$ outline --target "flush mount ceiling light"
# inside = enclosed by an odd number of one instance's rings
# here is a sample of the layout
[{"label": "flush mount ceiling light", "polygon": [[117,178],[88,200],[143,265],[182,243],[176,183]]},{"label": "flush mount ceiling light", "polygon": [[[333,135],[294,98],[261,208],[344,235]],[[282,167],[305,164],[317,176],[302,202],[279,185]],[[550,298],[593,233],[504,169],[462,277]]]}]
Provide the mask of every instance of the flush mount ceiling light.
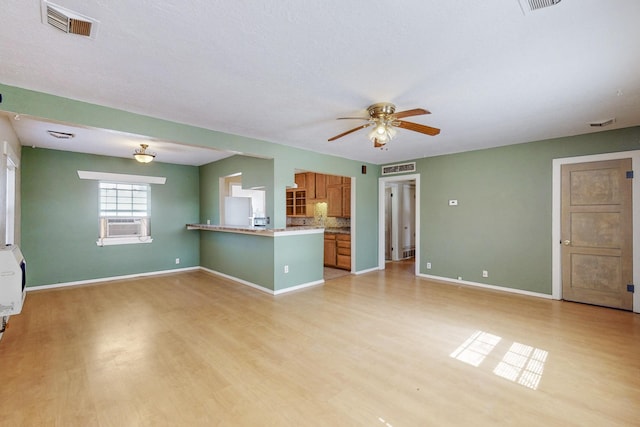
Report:
[{"label": "flush mount ceiling light", "polygon": [[611,118],[606,120],[588,123],[592,127],[604,127],[612,124],[615,123],[615,118]]},{"label": "flush mount ceiling light", "polygon": [[47,130],[47,133],[51,136],[58,139],[71,139],[75,137],[75,134],[71,133],[63,132],[59,131]]},{"label": "flush mount ceiling light", "polygon": [[140,144],[140,148],[136,149],[133,155],[133,156],[138,162],[143,163],[150,163],[155,158],[156,154],[156,153],[148,151],[147,152],[148,144]]}]

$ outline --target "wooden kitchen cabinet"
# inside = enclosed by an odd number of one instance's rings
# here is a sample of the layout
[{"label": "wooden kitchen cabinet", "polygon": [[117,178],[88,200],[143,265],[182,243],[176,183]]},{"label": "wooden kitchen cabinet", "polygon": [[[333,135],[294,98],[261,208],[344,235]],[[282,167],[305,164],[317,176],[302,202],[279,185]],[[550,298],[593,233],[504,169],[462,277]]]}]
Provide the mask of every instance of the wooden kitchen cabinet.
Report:
[{"label": "wooden kitchen cabinet", "polygon": [[326,175],[326,185],[327,187],[337,185],[342,185],[343,183],[343,177],[341,176],[330,175]]},{"label": "wooden kitchen cabinet", "polygon": [[327,192],[327,217],[342,217],[342,202],[343,204],[342,195],[342,186],[327,186],[326,190]]},{"label": "wooden kitchen cabinet", "polygon": [[326,175],[317,173],[315,175],[315,198],[318,199],[326,199],[327,197],[326,184]]},{"label": "wooden kitchen cabinet", "polygon": [[304,173],[298,173],[294,175],[294,180],[297,187],[297,189],[306,189],[306,174]]},{"label": "wooden kitchen cabinet", "polygon": [[[351,215],[351,210],[350,212],[351,204],[351,188],[350,184],[348,185],[344,185],[342,189],[342,217],[350,217]],[[350,181],[349,177],[347,180]]]},{"label": "wooden kitchen cabinet", "polygon": [[[327,216],[332,217],[350,217],[351,191],[350,178],[344,177],[339,177],[327,176],[327,184],[326,188],[327,192]],[[340,182],[340,184],[335,184],[336,182]],[[332,185],[328,183],[332,181]]]},{"label": "wooden kitchen cabinet", "polygon": [[306,191],[297,189],[291,189],[286,191],[286,216],[306,216],[307,209],[306,196]]},{"label": "wooden kitchen cabinet", "polygon": [[306,188],[305,186],[307,200],[308,199],[312,200],[317,198],[316,193],[316,174],[312,172],[308,172],[304,174],[305,176],[305,180]]},{"label": "wooden kitchen cabinet", "polygon": [[348,234],[336,234],[337,257],[336,266],[342,269],[351,270],[351,236]]},{"label": "wooden kitchen cabinet", "polygon": [[324,265],[328,267],[337,267],[337,253],[336,238],[336,234],[324,233]]},{"label": "wooden kitchen cabinet", "polygon": [[325,233],[324,238],[324,265],[328,267],[339,268],[351,271],[351,238],[350,234],[345,234]]}]

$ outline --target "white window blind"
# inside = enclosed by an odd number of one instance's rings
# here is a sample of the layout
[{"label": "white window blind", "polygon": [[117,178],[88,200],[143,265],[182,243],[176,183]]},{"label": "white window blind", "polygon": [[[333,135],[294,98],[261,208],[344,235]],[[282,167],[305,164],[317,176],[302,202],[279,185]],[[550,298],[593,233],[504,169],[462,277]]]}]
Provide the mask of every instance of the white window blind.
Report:
[{"label": "white window blind", "polygon": [[120,218],[125,217],[134,218],[149,217],[150,186],[147,184],[136,184],[118,183],[100,182],[100,217],[116,217]]}]

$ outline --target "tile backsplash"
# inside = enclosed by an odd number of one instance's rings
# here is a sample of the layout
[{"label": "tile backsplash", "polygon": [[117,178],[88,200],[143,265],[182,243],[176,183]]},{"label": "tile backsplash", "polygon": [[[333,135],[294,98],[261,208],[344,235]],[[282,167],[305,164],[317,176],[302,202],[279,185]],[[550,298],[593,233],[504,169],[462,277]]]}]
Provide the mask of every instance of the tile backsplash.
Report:
[{"label": "tile backsplash", "polygon": [[287,226],[300,226],[307,225],[320,226],[328,228],[341,228],[350,227],[350,218],[330,217],[315,216],[313,217],[287,217]]},{"label": "tile backsplash", "polygon": [[[317,203],[312,205],[314,210],[313,212],[313,216],[303,217],[287,217],[287,226],[302,226],[306,225],[317,226],[328,228],[343,228],[350,227],[350,218],[338,217],[329,217],[326,215],[327,211],[327,203]],[[312,212],[306,212],[309,214]]]}]

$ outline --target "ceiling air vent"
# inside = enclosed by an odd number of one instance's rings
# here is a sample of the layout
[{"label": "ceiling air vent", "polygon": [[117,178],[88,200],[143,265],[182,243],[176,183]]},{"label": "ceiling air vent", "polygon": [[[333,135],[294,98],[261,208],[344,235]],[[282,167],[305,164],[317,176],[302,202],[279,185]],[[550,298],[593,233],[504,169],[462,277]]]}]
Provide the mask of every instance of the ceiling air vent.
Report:
[{"label": "ceiling air vent", "polygon": [[519,0],[520,5],[522,9],[523,13],[527,14],[526,13],[558,4],[562,0]]},{"label": "ceiling air vent", "polygon": [[94,39],[96,37],[99,21],[85,16],[44,0],[42,0],[41,5],[42,23],[52,26],[66,33],[80,35]]},{"label": "ceiling air vent", "polygon": [[399,174],[399,173],[416,172],[416,162],[408,162],[410,163],[405,163],[393,165],[383,166],[382,169],[382,175]]}]

